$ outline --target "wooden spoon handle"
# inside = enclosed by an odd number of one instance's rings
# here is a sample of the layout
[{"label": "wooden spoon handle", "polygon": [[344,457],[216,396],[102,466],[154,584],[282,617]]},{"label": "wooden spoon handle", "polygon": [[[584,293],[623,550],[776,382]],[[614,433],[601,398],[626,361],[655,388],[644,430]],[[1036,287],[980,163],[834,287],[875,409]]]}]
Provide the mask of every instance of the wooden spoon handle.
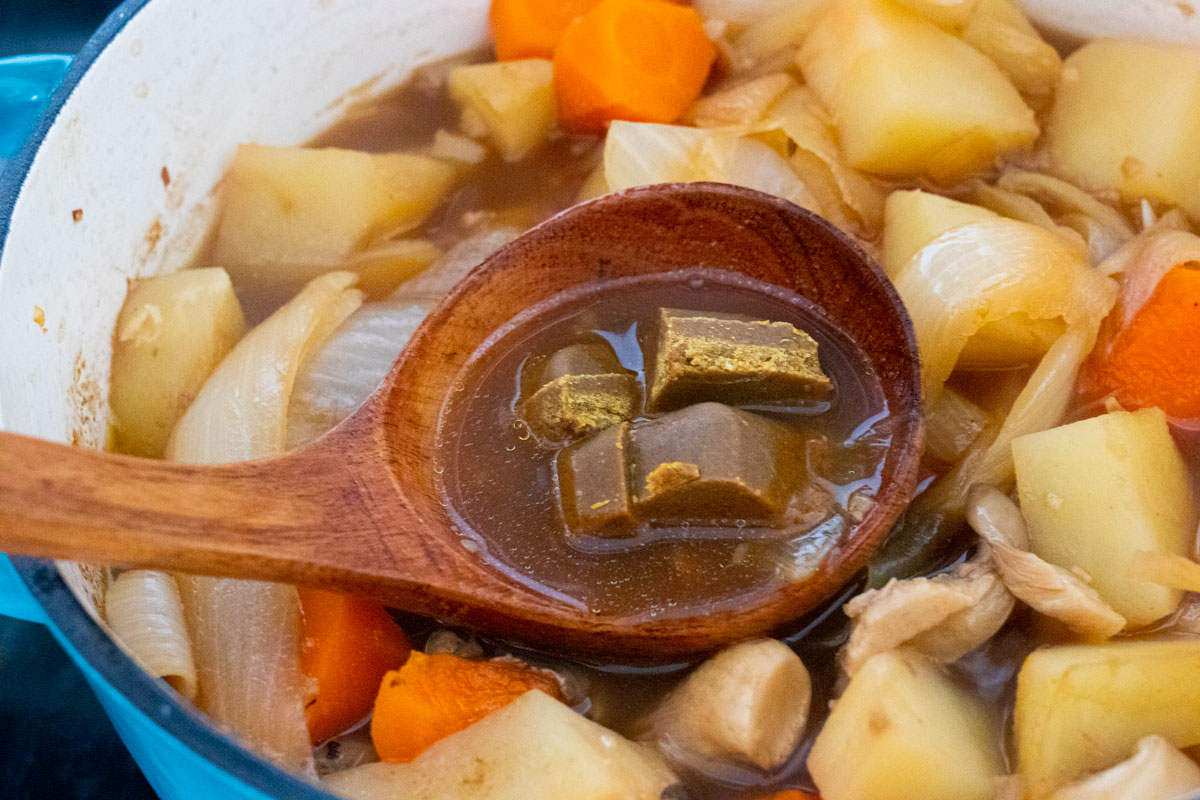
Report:
[{"label": "wooden spoon handle", "polygon": [[338,473],[321,472],[322,460],[285,457],[272,460],[215,466],[197,466],[142,459],[71,447],[9,433],[0,433],[0,550],[34,556],[62,558],[235,577],[297,582],[321,578],[319,555],[330,540],[331,528],[363,523],[348,508],[346,493],[336,485]]}]

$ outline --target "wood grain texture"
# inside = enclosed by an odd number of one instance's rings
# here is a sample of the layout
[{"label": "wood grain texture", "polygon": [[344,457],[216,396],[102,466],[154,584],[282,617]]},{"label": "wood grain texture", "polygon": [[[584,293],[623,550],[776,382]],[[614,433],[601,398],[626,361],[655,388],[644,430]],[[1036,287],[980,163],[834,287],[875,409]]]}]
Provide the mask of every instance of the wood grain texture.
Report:
[{"label": "wood grain texture", "polygon": [[[827,599],[866,565],[915,489],[917,464],[923,443],[919,368],[911,325],[893,288],[876,265],[831,224],[783,200],[740,188],[714,184],[679,184],[630,190],[569,209],[497,252],[456,287],[419,329],[375,395],[350,419],[302,450],[271,460],[221,466],[176,465],[78,449],[0,433],[0,550],[207,574],[334,586],[374,594],[393,606],[511,638],[605,659],[676,660],[777,630]],[[821,306],[865,352],[880,377],[892,418],[893,442],[885,457],[877,503],[828,555],[814,576],[732,610],[653,618],[597,614],[565,605],[509,578],[464,546],[447,511],[434,467],[437,425],[444,399],[473,354],[514,316],[561,291],[607,280],[697,266],[730,270],[796,291]]]}]

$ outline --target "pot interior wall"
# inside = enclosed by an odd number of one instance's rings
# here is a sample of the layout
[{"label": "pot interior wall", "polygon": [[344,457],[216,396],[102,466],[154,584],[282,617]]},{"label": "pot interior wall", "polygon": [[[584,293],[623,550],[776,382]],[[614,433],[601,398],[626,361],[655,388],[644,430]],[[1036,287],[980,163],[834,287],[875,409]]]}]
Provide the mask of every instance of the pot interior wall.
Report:
[{"label": "pot interior wall", "polygon": [[[214,215],[214,188],[240,141],[296,145],[328,126],[354,100],[399,83],[416,67],[480,45],[486,38],[486,0],[260,0],[152,1],[139,8],[136,0],[121,7],[108,26],[119,29],[110,42],[93,41],[75,64],[52,108],[58,109],[33,159],[12,210],[6,235],[0,213],[0,428],[90,447],[103,446],[107,435],[107,390],[113,326],[130,279],[186,267],[200,246]],[[63,575],[94,612],[104,572],[63,564]],[[18,177],[25,166],[19,158],[10,165]]]}]

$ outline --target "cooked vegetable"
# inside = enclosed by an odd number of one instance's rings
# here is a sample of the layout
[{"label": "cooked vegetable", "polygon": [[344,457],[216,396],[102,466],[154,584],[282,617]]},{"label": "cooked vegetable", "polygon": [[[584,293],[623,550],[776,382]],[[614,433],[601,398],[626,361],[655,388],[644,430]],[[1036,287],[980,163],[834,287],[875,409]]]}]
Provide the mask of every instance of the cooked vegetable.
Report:
[{"label": "cooked vegetable", "polygon": [[557,699],[562,699],[557,679],[552,672],[531,668],[516,660],[471,661],[451,655],[428,655],[415,651],[400,670],[388,672],[379,688],[371,724],[372,739],[381,758],[390,762],[409,762],[439,740],[464,729],[533,688]]},{"label": "cooked vegetable", "polygon": [[1049,800],[1124,800],[1131,797],[1140,800],[1178,800],[1200,788],[1200,766],[1160,736],[1147,736],[1139,742],[1133,755],[1118,765],[1056,791]]},{"label": "cooked vegetable", "polygon": [[293,449],[318,437],[356,410],[385,376],[407,342],[430,310],[453,284],[494,251],[515,238],[518,232],[510,227],[479,233],[460,242],[425,271],[400,286],[386,301],[367,304],[353,314],[315,351],[305,358],[297,375],[288,410],[287,447]]},{"label": "cooked vegetable", "polygon": [[303,674],[316,682],[316,692],[305,708],[310,736],[314,743],[322,742],[362,721],[370,712],[382,679],[389,670],[400,668],[411,651],[407,639],[382,605],[370,599],[334,592],[302,587],[299,592],[303,621],[303,641],[300,656],[300,667]]},{"label": "cooked vegetable", "polygon": [[152,675],[159,677],[186,698],[194,701],[197,693],[197,674],[190,641],[188,637],[178,588],[173,577],[164,573],[145,570],[131,570],[120,573],[105,595],[105,618],[116,637],[129,651],[139,665]]},{"label": "cooked vegetable", "polygon": [[963,40],[993,60],[1005,73],[1028,102],[1036,108],[1041,108],[1049,103],[1063,67],[1062,60],[1055,49],[1044,41],[1023,13],[1019,5],[1009,0],[978,0],[966,20],[961,33]]},{"label": "cooked vegetable", "polygon": [[1200,214],[1200,167],[1193,155],[1200,146],[1200,51],[1184,46],[1128,40],[1100,40],[1085,45],[1068,58],[1057,89],[1056,101],[1047,127],[1048,145],[1053,171],[1089,190],[1119,190],[1124,198],[1134,200],[1144,197],[1180,207],[1193,216]]},{"label": "cooked vegetable", "polygon": [[245,143],[239,147],[222,183],[222,210],[211,260],[227,268],[236,282],[243,278],[263,280],[305,265],[336,267],[384,236],[407,231],[417,226],[445,197],[458,174],[453,166],[429,157],[400,153],[374,154],[331,148],[277,147]]},{"label": "cooked vegetable", "polygon": [[1187,592],[1200,592],[1200,564],[1189,558],[1181,555],[1150,551],[1138,551],[1133,554],[1130,569],[1133,576],[1163,586]]},{"label": "cooked vegetable", "polygon": [[451,96],[464,110],[476,114],[482,122],[503,158],[509,161],[518,161],[545,141],[555,125],[555,107],[552,62],[544,59],[526,59],[455,67],[450,73],[448,86]]},{"label": "cooked vegetable", "polygon": [[794,148],[788,163],[817,199],[820,212],[840,226],[867,236],[873,236],[882,224],[884,192],[876,182],[847,165],[832,122],[818,100],[806,87],[795,87],[785,92],[767,111],[760,123],[753,128],[759,138],[770,137],[776,131],[783,134]]},{"label": "cooked vegetable", "polygon": [[782,197],[807,208],[818,210],[821,206],[811,192],[776,151],[760,141],[721,129],[705,130],[687,127],[618,121],[613,123],[605,142],[604,163],[606,184],[610,192],[632,187],[667,182],[716,181],[749,187]]},{"label": "cooked vegetable", "polygon": [[773,103],[784,93],[796,86],[795,78],[785,73],[777,72],[750,80],[735,87],[708,95],[696,101],[687,112],[687,120],[698,127],[749,126],[761,120]]},{"label": "cooked vegetable", "polygon": [[489,13],[490,29],[498,60],[505,61],[524,59],[550,59],[560,39],[571,22],[595,6],[599,0],[492,0]]},{"label": "cooked vegetable", "polygon": [[1163,412],[1155,408],[1134,412],[1116,412],[1015,439],[1012,446],[1022,510],[1029,523],[1032,551],[1043,559],[1067,569],[1082,568],[1092,579],[1092,587],[1133,626],[1144,626],[1172,612],[1179,603],[1179,592],[1132,577],[1129,568],[1133,554],[1140,550],[1183,555],[1194,535],[1195,517],[1185,464],[1172,440]]},{"label": "cooked vegetable", "polygon": [[[911,315],[921,353],[926,392],[930,401],[936,401],[941,387],[955,367],[969,339],[989,323],[999,321],[1019,312],[1034,320],[1062,320],[1069,325],[1095,327],[1111,306],[1116,288],[1112,281],[1089,269],[1084,251],[1067,241],[1030,224],[1004,219],[993,219],[957,227],[937,237],[895,275],[894,282]],[[1020,342],[1016,355],[1024,356],[1024,345]]]},{"label": "cooked vegetable", "polygon": [[889,276],[897,276],[916,253],[943,233],[963,225],[999,218],[997,214],[987,209],[921,190],[897,190],[888,195],[884,212],[883,248],[882,265]]},{"label": "cooked vegetable", "polygon": [[1039,131],[1032,112],[996,65],[972,47],[891,0],[837,0],[802,45],[797,62],[807,82],[830,110],[850,165],[869,172],[896,177],[927,176],[939,182],[950,182],[991,165],[997,155],[1032,144]]},{"label": "cooked vegetable", "polygon": [[452,162],[458,162],[465,166],[471,166],[480,164],[487,158],[488,148],[474,139],[442,129],[435,132],[430,152],[433,157]]},{"label": "cooked vegetable", "polygon": [[699,95],[717,53],[696,11],[668,3],[643,0],[605,0],[572,23],[563,35],[554,54],[554,81],[559,121],[567,129],[584,132],[601,132],[611,120],[626,120],[668,123],[677,120]]},{"label": "cooked vegetable", "polygon": [[285,450],[287,413],[298,370],[308,354],[315,351],[362,302],[361,292],[351,288],[356,279],[352,273],[334,272],[312,281],[301,293],[247,335],[213,373],[177,425],[167,446],[167,458],[194,463],[224,463],[279,454]]},{"label": "cooked vegetable", "polygon": [[935,404],[926,411],[926,454],[930,457],[948,464],[955,464],[967,450],[994,422],[991,415],[956,391],[946,387]]},{"label": "cooked vegetable", "polygon": [[467,796],[479,800],[657,800],[676,779],[654,752],[592,722],[539,691],[529,691],[464,730],[440,740],[408,764],[369,764],[326,777],[326,787],[351,800],[433,800]]},{"label": "cooked vegetable", "polygon": [[[413,239],[388,240],[371,247],[344,262],[342,268],[357,275],[357,285],[370,296],[385,295],[404,282],[421,273],[441,256],[441,250],[430,241]],[[276,275],[283,287],[300,285],[328,271],[325,267],[314,267],[309,269],[297,268],[285,275]],[[268,285],[268,281],[256,281],[256,288]],[[271,286],[273,290],[278,291],[278,286]]]},{"label": "cooked vegetable", "polygon": [[130,289],[115,328],[109,398],[112,410],[115,447],[125,452],[146,457],[160,457],[174,426],[217,365],[241,337],[244,330],[243,314],[226,271],[219,268],[190,270],[144,279]]},{"label": "cooked vegetable", "polygon": [[[304,712],[304,680],[299,670],[300,610],[296,588],[286,585],[178,574],[178,582],[199,676],[198,706],[220,724],[235,732],[241,741],[286,767],[313,774],[312,752]],[[312,281],[301,293],[244,337],[208,380],[175,429],[167,449],[167,458],[188,463],[224,463],[282,454],[286,440],[286,415],[297,370],[307,352],[319,346],[336,326],[361,303],[361,293],[352,288],[354,275],[337,271]]]},{"label": "cooked vegetable", "polygon": [[769,638],[735,645],[706,660],[649,715],[650,734],[661,750],[671,760],[700,767],[707,761],[751,764],[767,771],[781,765],[795,750],[807,722],[811,692],[809,673],[798,656],[786,644]]},{"label": "cooked vegetable", "polygon": [[[997,219],[998,215],[987,209],[919,190],[895,191],[888,198],[885,215],[883,263],[888,275],[896,277],[917,252],[946,232],[967,224]],[[1035,361],[1043,355],[1065,330],[1065,323],[1061,318],[1033,319],[1027,313],[1019,311],[1006,317],[989,321],[971,335],[959,356],[957,364],[966,369],[1003,369]]]},{"label": "cooked vegetable", "polygon": [[1104,645],[1053,647],[1036,650],[1026,660],[1019,674],[1015,716],[1015,735],[1019,765],[1032,798],[1040,800],[1058,788],[1098,770],[1106,769],[1125,759],[1144,736],[1159,735],[1179,749],[1200,744],[1200,683],[1194,679],[1200,667],[1200,640],[1113,643]]},{"label": "cooked vegetable", "polygon": [[[763,65],[781,66],[789,64],[794,59],[794,53],[832,0],[788,0],[774,3],[775,8],[765,9],[732,37],[732,53],[735,69],[748,70],[762,69]],[[767,6],[773,3],[767,2],[759,5]]]},{"label": "cooked vegetable", "polygon": [[998,743],[982,707],[922,656],[889,651],[869,659],[836,702],[808,757],[808,767],[824,800],[993,800],[993,779],[1002,773]]},{"label": "cooked vegetable", "polygon": [[917,14],[942,28],[953,30],[962,28],[969,18],[980,0],[897,0],[901,5],[905,6]]},{"label": "cooked vegetable", "polygon": [[1195,418],[1200,417],[1200,301],[1200,265],[1190,262],[1174,267],[1163,276],[1150,296],[1104,349],[1101,355],[1090,362],[1081,382],[1081,392],[1090,397],[1112,396],[1126,408],[1159,407],[1172,417]]}]

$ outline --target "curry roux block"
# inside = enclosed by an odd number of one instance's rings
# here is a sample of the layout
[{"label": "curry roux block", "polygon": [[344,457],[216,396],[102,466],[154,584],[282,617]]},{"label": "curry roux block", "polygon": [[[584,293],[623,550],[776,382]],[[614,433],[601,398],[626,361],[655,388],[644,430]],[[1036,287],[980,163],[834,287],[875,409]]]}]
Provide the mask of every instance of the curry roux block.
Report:
[{"label": "curry roux block", "polygon": [[651,365],[652,375],[648,377],[648,405],[651,411],[664,411],[703,401],[715,401],[733,405],[748,405],[824,399],[832,392],[832,383],[822,370],[818,358],[818,344],[812,337],[788,323],[754,319],[740,315],[663,308],[659,312],[654,358]]},{"label": "curry roux block", "polygon": [[631,428],[629,466],[632,500],[635,514],[639,519],[707,521],[743,519],[749,522],[764,522],[781,516],[802,474],[802,443],[796,432],[758,415],[716,403],[700,403],[652,420],[639,422]]},{"label": "curry roux block", "polygon": [[560,442],[599,431],[634,417],[637,398],[636,376],[620,365],[615,353],[607,343],[595,342],[566,346],[532,368],[523,381],[529,394],[518,405],[518,412],[540,439]]},{"label": "curry roux block", "polygon": [[558,483],[564,520],[572,532],[601,536],[622,537],[635,535],[631,519],[627,459],[630,423],[622,422],[561,450],[557,460]]}]

